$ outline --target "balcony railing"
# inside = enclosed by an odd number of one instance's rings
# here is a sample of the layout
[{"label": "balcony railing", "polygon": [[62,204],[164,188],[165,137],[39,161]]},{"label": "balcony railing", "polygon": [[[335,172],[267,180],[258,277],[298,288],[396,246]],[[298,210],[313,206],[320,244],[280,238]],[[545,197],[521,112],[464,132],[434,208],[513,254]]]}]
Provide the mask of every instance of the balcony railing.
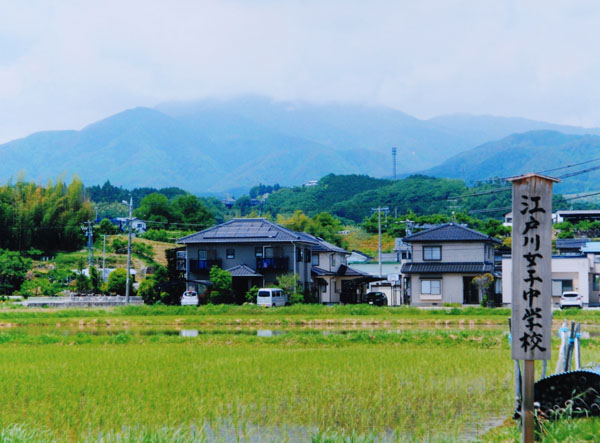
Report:
[{"label": "balcony railing", "polygon": [[221,267],[221,259],[207,260],[196,260],[192,259],[190,262],[190,271],[194,272],[203,271],[210,271],[211,267],[217,265],[215,266]]},{"label": "balcony railing", "polygon": [[289,257],[274,257],[270,258],[256,258],[256,267],[257,271],[285,271],[289,270]]}]

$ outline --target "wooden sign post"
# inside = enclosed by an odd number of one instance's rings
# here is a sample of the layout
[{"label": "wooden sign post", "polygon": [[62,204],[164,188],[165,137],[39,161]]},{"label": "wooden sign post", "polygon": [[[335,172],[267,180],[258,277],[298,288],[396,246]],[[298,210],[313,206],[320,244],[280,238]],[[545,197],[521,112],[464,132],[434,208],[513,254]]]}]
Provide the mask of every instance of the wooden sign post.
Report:
[{"label": "wooden sign post", "polygon": [[552,297],[551,293],[552,225],[552,184],[560,180],[533,173],[509,179],[512,183],[512,207],[513,215],[512,238],[512,310],[511,314],[512,356],[514,360],[524,360],[524,373],[522,387],[521,419],[522,419],[523,442],[533,442],[534,434],[533,424],[534,380],[535,360],[549,360],[551,356],[551,329],[552,315],[551,311]]}]

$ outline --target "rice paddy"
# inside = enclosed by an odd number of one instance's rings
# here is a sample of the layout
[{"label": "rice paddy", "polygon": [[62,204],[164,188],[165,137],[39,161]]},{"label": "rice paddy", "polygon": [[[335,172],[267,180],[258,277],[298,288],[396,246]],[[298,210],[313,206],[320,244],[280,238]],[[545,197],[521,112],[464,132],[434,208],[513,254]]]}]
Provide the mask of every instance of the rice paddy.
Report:
[{"label": "rice paddy", "polygon": [[[352,325],[350,316],[336,316],[333,323],[314,323],[318,316],[272,310],[263,316],[251,311],[252,325],[238,313],[223,313],[223,322],[181,312],[136,315],[121,311],[82,311],[84,315],[73,315],[75,311],[8,311],[0,321],[0,440],[36,441],[234,441],[238,440],[295,441],[383,441],[412,440],[455,441],[479,438],[511,416],[514,408],[513,365],[504,326],[494,326],[494,316],[481,317],[464,315],[451,323],[413,323],[410,316],[386,313],[388,325],[376,316],[358,316],[358,326]],[[600,343],[595,336],[583,341],[583,362],[600,361]],[[278,318],[276,328],[265,328],[270,315]],[[202,327],[189,328],[194,322]]]}]

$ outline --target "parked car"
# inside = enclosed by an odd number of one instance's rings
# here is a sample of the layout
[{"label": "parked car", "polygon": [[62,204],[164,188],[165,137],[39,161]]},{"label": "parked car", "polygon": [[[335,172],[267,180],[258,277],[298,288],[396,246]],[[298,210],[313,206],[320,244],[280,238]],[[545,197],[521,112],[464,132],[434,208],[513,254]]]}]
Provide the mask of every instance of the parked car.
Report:
[{"label": "parked car", "polygon": [[382,292],[370,292],[366,294],[365,299],[365,303],[378,306],[386,306],[388,303],[387,296]]},{"label": "parked car", "polygon": [[182,306],[191,305],[197,306],[199,302],[198,294],[196,291],[190,290],[186,290],[182,295],[181,300],[181,304]]},{"label": "parked car", "polygon": [[560,308],[562,309],[568,307],[577,307],[581,309],[583,308],[583,297],[576,292],[570,291],[563,293],[560,299]]},{"label": "parked car", "polygon": [[262,306],[269,307],[284,306],[288,304],[288,296],[284,293],[282,289],[278,288],[262,288],[258,290],[257,299],[257,305]]}]

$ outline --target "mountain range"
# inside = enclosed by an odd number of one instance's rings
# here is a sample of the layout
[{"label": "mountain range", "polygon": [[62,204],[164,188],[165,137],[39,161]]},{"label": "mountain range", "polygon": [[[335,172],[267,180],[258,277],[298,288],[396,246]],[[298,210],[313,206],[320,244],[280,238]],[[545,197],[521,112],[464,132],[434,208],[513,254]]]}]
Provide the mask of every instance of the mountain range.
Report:
[{"label": "mountain range", "polygon": [[[600,189],[600,135],[582,135],[566,134],[555,131],[540,130],[510,135],[500,140],[489,142],[456,155],[437,166],[421,172],[425,175],[462,179],[468,183],[491,179],[495,177],[505,178],[528,172],[536,172],[564,179],[553,188],[559,193],[579,193],[592,190],[596,191]],[[586,170],[591,171],[571,176],[574,172],[580,172]]]},{"label": "mountain range", "polygon": [[[258,96],[244,96],[230,99],[164,103],[154,108],[135,108],[116,114],[77,131],[44,131],[0,145],[0,180],[7,180],[23,171],[29,179],[39,181],[77,173],[87,185],[100,184],[107,180],[126,187],[150,186],[154,187],[177,186],[195,193],[221,192],[226,191],[237,194],[259,183],[297,185],[330,174],[366,174],[377,177],[391,176],[393,169],[391,147],[397,147],[397,168],[399,175],[422,171],[435,175],[473,179],[480,176],[501,175],[513,166],[494,169],[493,150],[499,149],[515,157],[514,165],[522,165],[517,155],[530,147],[539,155],[560,141],[562,146],[548,162],[559,163],[570,156],[571,144],[578,140],[592,150],[600,130],[558,125],[526,119],[486,116],[450,115],[424,120],[390,108],[349,104],[317,104],[282,102]],[[490,158],[489,168],[478,167],[476,160]],[[526,131],[538,131],[530,134],[512,135]]]}]

